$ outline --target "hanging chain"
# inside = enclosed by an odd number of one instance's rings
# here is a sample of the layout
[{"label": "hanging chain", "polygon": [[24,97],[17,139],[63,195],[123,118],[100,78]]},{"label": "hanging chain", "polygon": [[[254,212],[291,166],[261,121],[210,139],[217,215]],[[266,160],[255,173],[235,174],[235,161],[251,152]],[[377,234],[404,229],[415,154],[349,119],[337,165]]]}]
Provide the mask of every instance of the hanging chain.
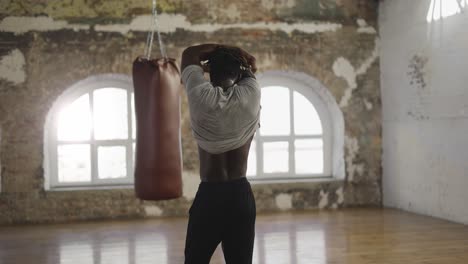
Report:
[{"label": "hanging chain", "polygon": [[153,42],[154,36],[154,32],[157,31],[159,45],[162,57],[167,60],[167,56],[166,52],[162,39],[160,31],[158,17],[157,18],[156,0],[152,0],[152,17],[151,30],[148,34],[144,53],[146,58],[149,60],[151,56]]}]

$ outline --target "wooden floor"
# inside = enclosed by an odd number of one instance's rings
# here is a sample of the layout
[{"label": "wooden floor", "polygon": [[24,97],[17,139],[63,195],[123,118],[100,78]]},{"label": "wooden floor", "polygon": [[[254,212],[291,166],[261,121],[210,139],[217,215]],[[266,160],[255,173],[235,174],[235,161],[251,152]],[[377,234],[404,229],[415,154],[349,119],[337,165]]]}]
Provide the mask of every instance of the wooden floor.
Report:
[{"label": "wooden floor", "polygon": [[[359,209],[348,209],[337,211],[268,215],[260,215],[257,219],[255,249],[253,262],[260,264],[286,264],[301,263],[308,264],[331,263],[356,264],[378,264],[382,263],[395,264],[468,264],[468,226],[402,212],[397,210]],[[183,252],[187,219],[175,219],[98,222],[72,224],[0,227],[0,264],[44,264],[48,263],[55,264],[128,264],[132,263],[177,264],[183,263]],[[210,263],[224,263],[222,253],[218,248]]]}]

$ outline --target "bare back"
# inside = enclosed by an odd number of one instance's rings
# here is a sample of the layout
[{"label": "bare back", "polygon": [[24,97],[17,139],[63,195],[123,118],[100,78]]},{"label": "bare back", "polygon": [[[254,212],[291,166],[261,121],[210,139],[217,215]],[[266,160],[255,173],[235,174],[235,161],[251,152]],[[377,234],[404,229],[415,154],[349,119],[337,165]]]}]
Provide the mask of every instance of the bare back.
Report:
[{"label": "bare back", "polygon": [[200,162],[200,176],[202,181],[211,182],[218,181],[226,181],[241,178],[246,176],[248,155],[253,136],[242,146],[236,149],[219,154],[211,154],[199,147],[198,147]]}]

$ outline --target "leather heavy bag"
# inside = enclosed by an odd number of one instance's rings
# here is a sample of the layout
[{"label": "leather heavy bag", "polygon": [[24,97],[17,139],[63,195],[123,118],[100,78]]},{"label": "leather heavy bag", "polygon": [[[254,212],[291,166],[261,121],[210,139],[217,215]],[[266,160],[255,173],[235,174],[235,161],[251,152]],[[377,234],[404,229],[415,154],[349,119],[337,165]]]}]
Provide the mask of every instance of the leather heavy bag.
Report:
[{"label": "leather heavy bag", "polygon": [[144,200],[162,200],[178,198],[182,195],[182,167],[180,121],[180,95],[181,87],[180,74],[174,59],[159,59],[149,60],[137,57],[133,64],[133,78],[135,101],[136,127],[136,150],[135,173],[135,189],[137,197]]}]

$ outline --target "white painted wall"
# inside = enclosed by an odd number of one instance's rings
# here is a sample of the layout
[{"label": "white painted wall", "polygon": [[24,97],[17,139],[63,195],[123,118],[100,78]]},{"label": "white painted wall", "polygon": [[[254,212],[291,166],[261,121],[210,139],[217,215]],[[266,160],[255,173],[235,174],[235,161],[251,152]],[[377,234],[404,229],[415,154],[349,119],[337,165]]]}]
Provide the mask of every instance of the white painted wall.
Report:
[{"label": "white painted wall", "polygon": [[[385,206],[397,208],[468,224],[468,0],[385,0],[380,3],[379,18],[381,41],[381,78],[383,113],[383,197]],[[428,22],[427,18],[428,12],[432,7],[435,18],[441,15],[446,17]],[[416,65],[419,70],[415,70],[411,65]],[[425,85],[416,81],[424,80]],[[459,8],[458,3],[464,8]],[[419,58],[419,63],[414,58]]]}]

